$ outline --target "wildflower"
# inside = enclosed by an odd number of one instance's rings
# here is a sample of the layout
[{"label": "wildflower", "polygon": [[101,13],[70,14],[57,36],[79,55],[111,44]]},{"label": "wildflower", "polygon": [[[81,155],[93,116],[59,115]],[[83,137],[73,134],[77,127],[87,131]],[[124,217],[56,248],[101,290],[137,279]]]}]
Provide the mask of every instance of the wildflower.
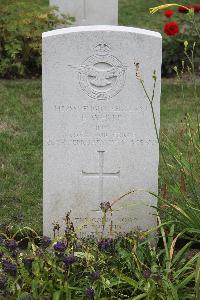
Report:
[{"label": "wildflower", "polygon": [[0,273],[0,290],[4,289],[6,287],[7,283],[7,277],[2,274],[2,276]]},{"label": "wildflower", "polygon": [[95,271],[90,274],[91,279],[95,281],[99,279],[100,277],[100,273],[97,271]]},{"label": "wildflower", "polygon": [[41,245],[43,248],[47,248],[51,243],[52,242],[50,237],[44,236],[43,237],[41,241]]},{"label": "wildflower", "polygon": [[162,280],[162,274],[160,273],[154,273],[152,276],[152,277],[155,281],[159,281]]},{"label": "wildflower", "polygon": [[168,18],[169,18],[175,13],[171,10],[166,10],[164,13],[164,15]]},{"label": "wildflower", "polygon": [[9,240],[7,240],[5,241],[5,245],[8,249],[12,251],[16,249],[17,248],[17,244],[15,240],[13,239]]},{"label": "wildflower", "polygon": [[111,210],[111,206],[110,202],[102,202],[100,205],[100,207],[103,212],[108,212],[106,211]]},{"label": "wildflower", "polygon": [[4,271],[5,272],[13,276],[16,276],[17,272],[17,268],[16,264],[15,264],[10,261],[6,259],[5,258],[2,262],[2,266]]},{"label": "wildflower", "polygon": [[76,262],[76,257],[72,256],[65,256],[63,259],[63,263],[64,261],[65,266],[67,266],[71,265]]},{"label": "wildflower", "polygon": [[28,269],[32,268],[32,264],[34,260],[34,258],[30,257],[25,258],[23,260],[24,266],[28,268]]},{"label": "wildflower", "polygon": [[152,273],[148,270],[144,270],[143,273],[143,277],[146,278],[150,278],[151,274]]},{"label": "wildflower", "polygon": [[195,13],[200,13],[200,6],[198,5],[192,5],[194,6],[190,5],[185,5],[187,6],[180,6],[178,9],[179,13],[188,13],[190,9],[193,9]]},{"label": "wildflower", "polygon": [[11,254],[12,257],[15,258],[17,257],[18,251],[17,250],[13,250]]},{"label": "wildflower", "polygon": [[166,23],[164,27],[164,32],[169,36],[175,36],[179,31],[179,27],[177,23],[178,22],[173,21],[173,22]]},{"label": "wildflower", "polygon": [[59,241],[55,244],[54,245],[54,250],[58,252],[64,252],[66,250],[66,246],[64,242],[60,241]]},{"label": "wildflower", "polygon": [[99,241],[98,247],[101,251],[105,252],[109,250],[114,250],[113,247],[114,249],[113,240],[111,239],[106,239],[102,240],[100,243]]},{"label": "wildflower", "polygon": [[196,5],[194,6],[193,7],[195,13],[200,13],[200,5]]},{"label": "wildflower", "polygon": [[90,288],[85,291],[85,295],[84,299],[87,300],[94,300],[94,292],[93,288]]}]

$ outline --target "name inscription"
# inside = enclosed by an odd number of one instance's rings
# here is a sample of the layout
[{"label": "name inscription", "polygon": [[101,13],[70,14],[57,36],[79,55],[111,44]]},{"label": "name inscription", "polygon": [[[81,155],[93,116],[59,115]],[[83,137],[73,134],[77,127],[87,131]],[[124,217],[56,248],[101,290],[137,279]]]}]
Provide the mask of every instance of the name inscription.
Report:
[{"label": "name inscription", "polygon": [[52,146],[66,145],[81,146],[85,147],[90,146],[106,146],[120,144],[140,145],[157,143],[156,138],[142,136],[137,131],[131,130],[129,126],[131,120],[134,120],[138,115],[142,116],[142,123],[145,115],[149,113],[148,106],[139,106],[133,107],[114,105],[101,105],[55,105],[52,107],[53,113],[57,115],[62,121],[62,129],[57,136],[49,136],[46,142],[47,145]]}]

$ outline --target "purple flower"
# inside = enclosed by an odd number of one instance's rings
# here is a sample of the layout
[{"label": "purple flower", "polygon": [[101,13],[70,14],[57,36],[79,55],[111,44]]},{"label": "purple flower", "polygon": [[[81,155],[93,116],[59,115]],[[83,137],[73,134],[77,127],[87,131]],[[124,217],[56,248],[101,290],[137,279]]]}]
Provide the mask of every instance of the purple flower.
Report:
[{"label": "purple flower", "polygon": [[61,241],[59,241],[55,244],[54,245],[54,250],[60,252],[64,252],[66,249],[65,243]]},{"label": "purple flower", "polygon": [[12,255],[13,258],[16,258],[17,257],[18,251],[17,250],[13,250],[11,255]]},{"label": "purple flower", "polygon": [[7,277],[3,275],[0,275],[0,288],[1,290],[5,288],[7,284]]},{"label": "purple flower", "polygon": [[152,276],[152,277],[155,281],[159,281],[162,280],[162,274],[157,272],[156,274],[155,272]]},{"label": "purple flower", "polygon": [[13,276],[16,276],[17,272],[17,268],[16,264],[15,264],[10,261],[6,259],[5,258],[2,262],[2,266],[4,271],[5,272]]},{"label": "purple flower", "polygon": [[51,243],[52,241],[50,237],[44,236],[43,237],[41,241],[41,245],[43,248],[47,248]]},{"label": "purple flower", "polygon": [[99,279],[100,277],[100,273],[97,271],[90,273],[90,276],[93,281],[94,279],[94,281]]},{"label": "purple flower", "polygon": [[76,262],[76,257],[72,256],[65,256],[63,259],[64,264],[67,266],[71,265]]},{"label": "purple flower", "polygon": [[113,240],[111,239],[106,239],[102,240],[100,243],[99,241],[98,247],[101,251],[105,252],[109,250],[110,252],[110,250],[113,251],[114,249]]},{"label": "purple flower", "polygon": [[34,258],[30,257],[26,257],[28,258],[24,258],[23,261],[23,262],[26,268],[27,267],[28,269],[32,268],[32,264],[34,260]]},{"label": "purple flower", "polygon": [[93,288],[90,288],[86,290],[85,293],[85,300],[94,300],[94,292]]},{"label": "purple flower", "polygon": [[15,240],[13,239],[9,240],[6,240],[5,243],[6,247],[10,250],[12,250],[10,251],[16,250],[17,246],[17,244]]},{"label": "purple flower", "polygon": [[144,270],[143,273],[143,277],[145,278],[149,278],[151,276],[151,272],[148,270]]}]

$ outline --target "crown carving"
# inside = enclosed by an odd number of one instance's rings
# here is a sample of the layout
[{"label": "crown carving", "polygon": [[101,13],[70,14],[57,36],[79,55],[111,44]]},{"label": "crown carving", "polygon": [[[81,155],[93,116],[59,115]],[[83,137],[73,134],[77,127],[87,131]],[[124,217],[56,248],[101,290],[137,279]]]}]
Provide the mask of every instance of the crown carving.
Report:
[{"label": "crown carving", "polygon": [[105,43],[100,43],[96,45],[95,49],[94,49],[96,54],[100,56],[108,55],[109,54],[111,50],[110,46]]}]

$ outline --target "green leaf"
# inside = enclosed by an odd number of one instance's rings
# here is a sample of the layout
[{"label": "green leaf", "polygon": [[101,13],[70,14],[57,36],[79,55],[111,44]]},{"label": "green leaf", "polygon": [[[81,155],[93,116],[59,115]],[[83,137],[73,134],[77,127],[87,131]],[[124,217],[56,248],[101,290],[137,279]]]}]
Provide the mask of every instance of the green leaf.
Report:
[{"label": "green leaf", "polygon": [[178,252],[172,261],[172,266],[173,266],[177,263],[179,263],[181,259],[182,259],[184,255],[188,250],[190,248],[192,244],[192,242],[188,242],[183,248],[180,248],[182,249],[178,251]]},{"label": "green leaf", "polygon": [[57,291],[53,293],[53,300],[60,300],[61,298],[60,299],[61,293],[60,291]]},{"label": "green leaf", "polygon": [[200,253],[199,255],[196,268],[195,279],[195,287],[196,295],[196,299],[200,299]]},{"label": "green leaf", "polygon": [[133,298],[128,298],[128,300],[138,300],[146,298],[148,295],[146,293],[142,293],[144,294],[141,294]]}]

